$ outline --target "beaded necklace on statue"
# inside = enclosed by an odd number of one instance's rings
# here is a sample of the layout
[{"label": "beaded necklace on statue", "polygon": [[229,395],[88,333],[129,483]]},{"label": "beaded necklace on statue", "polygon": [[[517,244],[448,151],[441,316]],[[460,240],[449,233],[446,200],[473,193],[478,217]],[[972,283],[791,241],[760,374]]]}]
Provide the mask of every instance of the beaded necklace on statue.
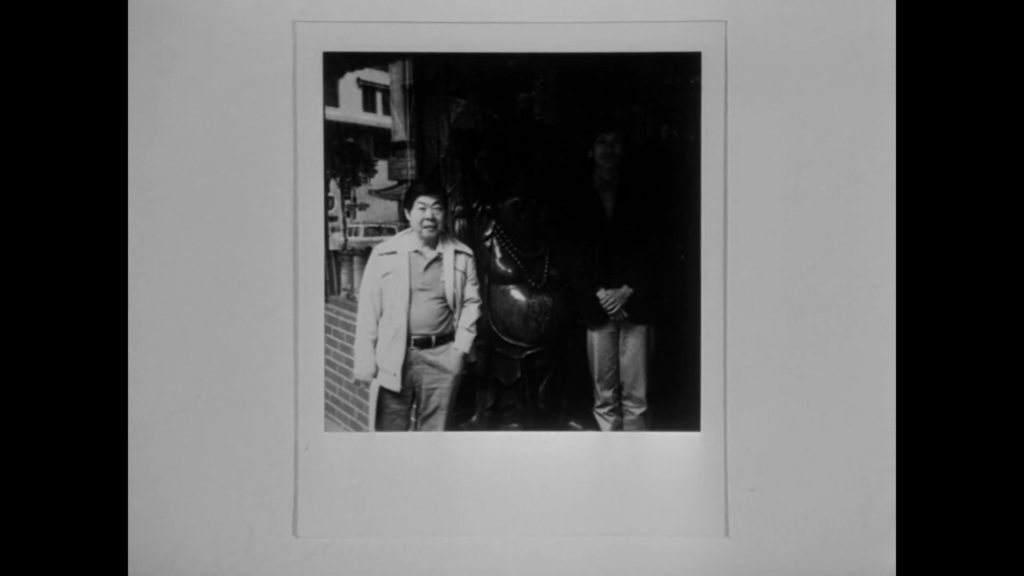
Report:
[{"label": "beaded necklace on statue", "polygon": [[[541,289],[546,283],[549,277],[550,265],[550,253],[547,247],[542,247],[533,254],[527,253],[514,242],[506,233],[500,224],[495,223],[495,237],[503,250],[511,256],[513,260],[521,271],[528,284],[535,289]],[[543,256],[544,259],[542,271],[539,281],[535,281],[526,265],[524,265],[524,261],[534,260]]]}]

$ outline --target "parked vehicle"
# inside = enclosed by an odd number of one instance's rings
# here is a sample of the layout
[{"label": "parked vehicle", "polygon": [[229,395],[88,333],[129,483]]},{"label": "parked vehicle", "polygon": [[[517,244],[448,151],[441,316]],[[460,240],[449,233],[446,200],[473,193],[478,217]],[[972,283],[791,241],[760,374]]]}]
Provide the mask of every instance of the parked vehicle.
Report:
[{"label": "parked vehicle", "polygon": [[[346,249],[355,250],[360,250],[372,247],[395,235],[408,226],[395,222],[350,222],[345,225],[345,238],[334,238],[334,244],[342,244],[342,239]],[[336,233],[336,236],[341,236],[341,233]]]}]

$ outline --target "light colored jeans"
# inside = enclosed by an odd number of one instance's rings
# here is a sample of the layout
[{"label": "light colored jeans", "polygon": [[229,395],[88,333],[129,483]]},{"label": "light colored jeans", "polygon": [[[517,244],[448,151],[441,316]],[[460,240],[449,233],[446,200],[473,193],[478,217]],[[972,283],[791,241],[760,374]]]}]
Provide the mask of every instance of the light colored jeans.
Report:
[{"label": "light colored jeans", "polygon": [[652,326],[611,321],[601,326],[587,331],[587,351],[591,375],[593,380],[595,397],[594,416],[602,431],[623,430],[647,430],[647,390],[653,347],[654,334]]},{"label": "light colored jeans", "polygon": [[449,343],[434,348],[421,350],[409,348],[404,362],[401,392],[397,393],[383,388],[379,392],[377,410],[376,427],[377,431],[442,431],[448,428],[457,387],[462,376],[453,370],[453,344]]}]

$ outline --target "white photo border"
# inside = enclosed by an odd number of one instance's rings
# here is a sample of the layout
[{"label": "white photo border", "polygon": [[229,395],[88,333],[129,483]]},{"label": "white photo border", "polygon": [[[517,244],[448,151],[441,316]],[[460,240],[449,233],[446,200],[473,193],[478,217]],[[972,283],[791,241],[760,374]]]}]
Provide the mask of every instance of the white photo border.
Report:
[{"label": "white photo border", "polygon": [[[296,469],[294,535],[304,538],[541,537],[664,537],[719,538],[728,536],[726,428],[725,271],[726,229],[726,22],[493,23],[295,22],[295,99]],[[324,394],[323,95],[323,54],[329,52],[702,52],[701,145],[701,432],[602,433],[598,432],[464,432],[420,434],[324,433]]]}]

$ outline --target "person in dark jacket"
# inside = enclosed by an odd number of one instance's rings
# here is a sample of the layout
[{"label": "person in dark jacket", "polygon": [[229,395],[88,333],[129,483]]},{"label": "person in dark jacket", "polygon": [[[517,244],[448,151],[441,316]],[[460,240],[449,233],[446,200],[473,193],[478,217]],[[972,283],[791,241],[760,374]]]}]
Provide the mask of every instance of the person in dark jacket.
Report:
[{"label": "person in dark jacket", "polygon": [[587,355],[594,392],[593,414],[601,430],[645,430],[648,426],[647,392],[654,342],[652,321],[657,308],[654,295],[657,246],[653,235],[655,219],[649,211],[655,209],[636,175],[621,169],[625,153],[622,130],[603,127],[595,130],[589,153],[593,167],[577,205],[579,226],[576,230],[576,238],[582,258],[576,285],[577,297],[587,332]]}]

